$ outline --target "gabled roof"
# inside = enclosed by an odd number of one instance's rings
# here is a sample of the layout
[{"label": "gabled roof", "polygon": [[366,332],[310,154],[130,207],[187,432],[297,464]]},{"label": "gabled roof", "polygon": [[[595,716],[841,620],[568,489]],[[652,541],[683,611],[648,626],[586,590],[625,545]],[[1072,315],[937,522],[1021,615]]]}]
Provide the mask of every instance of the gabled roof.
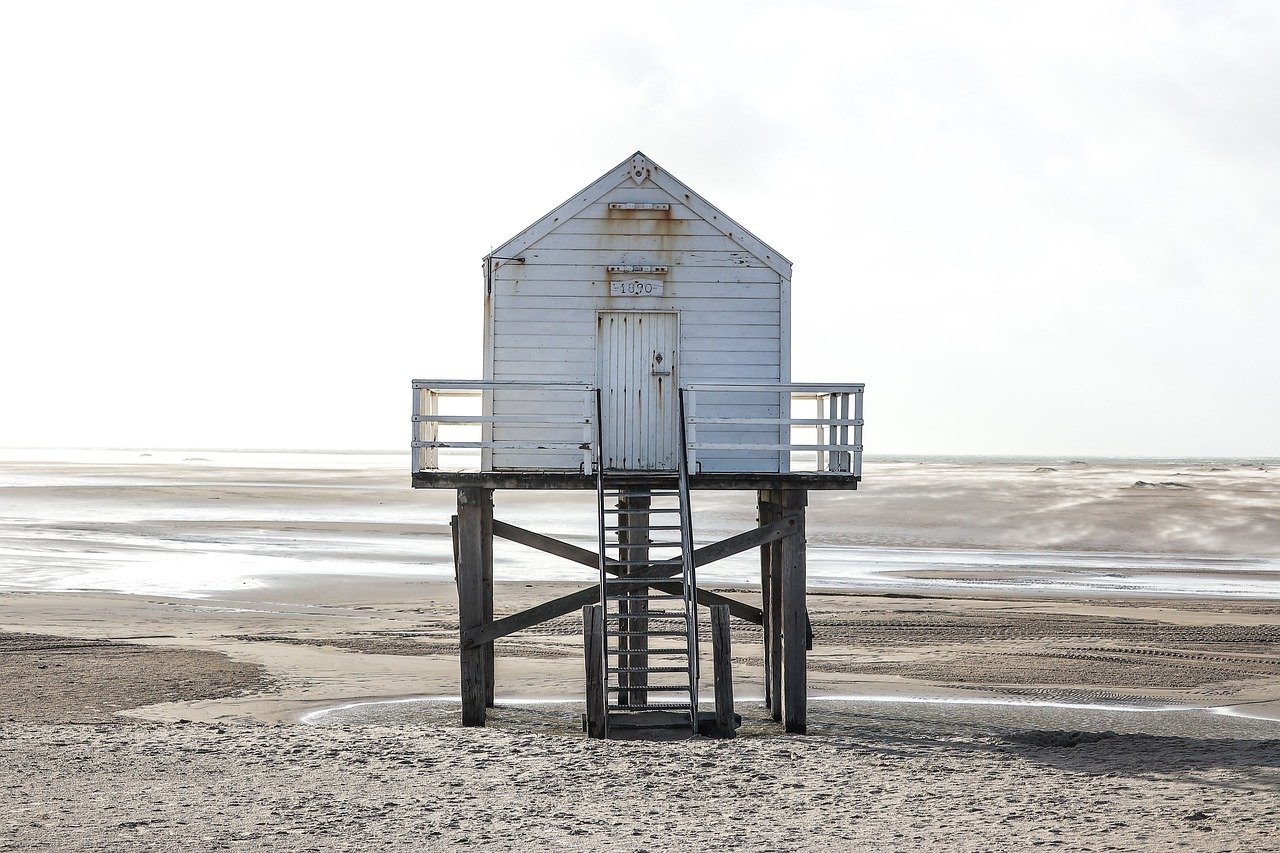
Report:
[{"label": "gabled roof", "polygon": [[[647,179],[665,191],[723,234],[783,277],[791,279],[791,262],[646,156],[638,151],[491,253],[495,259],[515,258],[539,240],[553,232],[566,221],[627,181],[640,185]],[[506,260],[497,260],[500,266]]]}]

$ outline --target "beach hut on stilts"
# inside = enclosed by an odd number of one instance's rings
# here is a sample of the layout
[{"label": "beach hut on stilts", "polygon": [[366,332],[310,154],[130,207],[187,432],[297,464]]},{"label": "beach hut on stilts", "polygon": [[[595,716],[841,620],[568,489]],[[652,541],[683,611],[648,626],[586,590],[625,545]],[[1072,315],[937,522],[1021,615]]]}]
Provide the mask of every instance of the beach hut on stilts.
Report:
[{"label": "beach hut on stilts", "polygon": [[[724,737],[735,731],[728,621],[738,618],[763,626],[766,706],[789,733],[806,730],[806,654],[813,641],[806,609],[805,511],[810,490],[855,490],[861,478],[862,384],[792,382],[790,358],[791,262],[639,151],[484,258],[484,379],[413,381],[412,486],[458,492],[453,525],[459,606],[463,725],[483,725],[494,700],[494,640],[575,611],[583,612],[587,733],[600,738],[627,727],[680,725]],[[579,591],[498,619],[493,614],[493,537],[499,537],[581,564],[596,581]],[[598,515],[595,551],[502,521],[494,516],[495,491],[526,490],[594,490]],[[726,540],[695,546],[692,510],[698,493],[709,490],[756,492],[758,525]],[[700,587],[714,562],[755,548],[760,553],[761,595],[757,605]],[[465,453],[475,454],[469,465],[449,464]],[[701,670],[705,644],[710,646],[710,668]],[[475,407],[459,414],[459,399]]]}]

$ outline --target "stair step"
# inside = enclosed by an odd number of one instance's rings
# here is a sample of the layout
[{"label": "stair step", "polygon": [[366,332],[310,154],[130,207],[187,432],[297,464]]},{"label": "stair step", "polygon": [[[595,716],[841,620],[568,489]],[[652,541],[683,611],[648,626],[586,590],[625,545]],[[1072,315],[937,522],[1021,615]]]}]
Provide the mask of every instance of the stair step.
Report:
[{"label": "stair step", "polygon": [[660,548],[683,547],[684,543],[680,541],[647,541],[649,542],[606,543],[605,547],[618,549],[625,548]]},{"label": "stair step", "polygon": [[[676,513],[680,512],[680,507],[652,507],[647,509],[645,513]],[[622,509],[614,507],[605,507],[603,511],[606,513],[616,514],[621,513],[631,513],[635,511],[628,509]]]},{"label": "stair step", "polygon": [[632,601],[636,602],[667,601],[684,601],[684,596],[665,594],[657,594],[655,595],[606,595],[606,601]]},{"label": "stair step", "polygon": [[604,471],[602,479],[606,485],[627,485],[638,486],[650,483],[658,483],[674,481],[678,481],[679,476],[678,472],[661,470],[651,471],[626,471],[616,469]]},{"label": "stair step", "polygon": [[639,636],[658,637],[679,636],[684,637],[688,635],[686,631],[643,630],[645,631],[610,631],[609,636],[619,637],[620,636]]},{"label": "stair step", "polygon": [[688,647],[676,648],[655,648],[651,647],[643,650],[629,649],[619,649],[609,648],[605,650],[608,655],[639,655],[641,654],[649,656],[674,655],[686,656],[690,653]]},{"label": "stair step", "polygon": [[629,692],[641,690],[649,692],[675,692],[679,691],[688,692],[690,686],[686,685],[653,685],[631,686],[607,686],[606,690],[610,692]]},{"label": "stair step", "polygon": [[609,674],[616,673],[688,673],[688,667],[665,666],[667,667],[659,666],[657,667],[613,667],[609,669]]},{"label": "stair step", "polygon": [[605,578],[603,583],[612,584],[626,584],[632,587],[643,587],[647,584],[677,584],[684,583],[679,574],[664,576],[660,579],[658,575],[623,575],[619,578]]},{"label": "stair step", "polygon": [[620,703],[607,705],[609,710],[639,711],[654,710],[690,710],[692,706],[688,703],[677,703],[658,702],[654,703],[634,704],[624,704]]},{"label": "stair step", "polygon": [[606,526],[605,531],[643,531],[666,530],[681,530],[681,525],[641,525],[639,526]]},{"label": "stair step", "polygon": [[[617,491],[607,491],[604,493],[606,497],[631,497],[635,498],[652,497],[670,497],[679,496],[679,491],[673,490],[659,490],[637,491],[619,490]],[[634,510],[638,512],[644,512],[643,508]]]},{"label": "stair step", "polygon": [[619,613],[607,613],[604,618],[613,620],[632,619],[657,620],[674,619],[685,619],[688,615],[682,611],[639,611],[641,612]]}]

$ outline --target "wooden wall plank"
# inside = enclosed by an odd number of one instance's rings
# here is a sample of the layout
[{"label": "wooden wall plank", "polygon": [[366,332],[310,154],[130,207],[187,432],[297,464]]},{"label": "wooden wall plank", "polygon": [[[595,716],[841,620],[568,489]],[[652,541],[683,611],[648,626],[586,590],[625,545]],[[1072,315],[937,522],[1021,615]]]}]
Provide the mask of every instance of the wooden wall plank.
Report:
[{"label": "wooden wall plank", "polygon": [[[651,278],[665,281],[663,299],[679,300],[699,297],[777,299],[780,293],[778,282],[730,282],[666,281],[663,275],[638,273],[616,276],[612,278]],[[629,298],[610,297],[609,277],[601,276],[589,281],[565,280],[518,280],[495,282],[494,291],[501,298],[513,296],[586,297],[612,300],[614,308],[621,307]],[[683,305],[672,305],[677,309]]]},{"label": "wooden wall plank", "polygon": [[[595,319],[585,314],[567,318],[552,331],[548,330],[545,322],[526,320],[503,320],[495,324],[495,339],[500,338],[505,342],[520,346],[539,345],[545,340],[553,346],[560,345],[591,348],[595,346]],[[777,350],[778,341],[776,327],[761,325],[742,325],[731,323],[720,325],[709,325],[692,321],[682,328],[682,350],[686,352],[704,352],[720,350],[737,345],[754,350]]]},{"label": "wooden wall plank", "polygon": [[620,264],[682,266],[703,268],[726,267],[749,267],[768,269],[764,263],[745,251],[696,250],[683,248],[677,249],[584,248],[531,249],[519,255],[525,260],[508,262],[507,266],[517,266],[522,269],[542,264],[595,266],[600,267]]},{"label": "wooden wall plank", "polygon": [[[768,311],[741,311],[728,315],[691,316],[689,324],[682,323],[682,337],[687,340],[694,336],[740,338],[756,338],[769,341],[769,344],[750,344],[754,348],[771,347],[778,339],[776,333],[776,323],[770,322],[770,318],[776,319],[776,315]],[[504,309],[498,316],[498,324],[509,322],[537,322],[536,318],[546,316],[546,309],[523,308],[519,309]],[[636,298],[634,310],[663,310],[659,304],[646,298]],[[589,308],[579,316],[565,315],[571,319],[580,322],[585,317],[594,321],[594,312]]]},{"label": "wooden wall plank", "polygon": [[[695,216],[687,217],[674,217],[663,211],[615,211],[609,216],[586,216],[581,213],[558,227],[554,233],[559,236],[653,236],[658,237],[675,235],[712,237],[725,239],[720,229]],[[722,244],[729,252],[741,249],[735,244],[728,242]],[[545,239],[534,244],[535,248],[543,248],[545,244]],[[601,204],[590,206],[597,210],[607,207]]]},{"label": "wooden wall plank", "polygon": [[656,184],[649,181],[639,185],[628,179],[622,181],[601,196],[599,201],[603,203],[618,202],[669,203],[679,203],[678,199]]},{"label": "wooden wall plank", "polygon": [[649,234],[608,233],[602,234],[568,233],[557,230],[537,241],[523,253],[528,265],[530,253],[546,258],[552,253],[567,251],[579,252],[590,251],[617,252],[682,252],[740,254],[741,248],[731,240],[718,232],[711,234],[685,234],[681,233]]},{"label": "wooden wall plank", "polygon": [[776,294],[756,297],[739,295],[720,297],[685,296],[675,301],[656,296],[634,297],[611,297],[602,292],[598,294],[582,294],[555,296],[508,294],[503,301],[503,312],[514,309],[541,309],[549,327],[555,327],[554,317],[561,316],[571,319],[571,312],[580,311],[594,312],[604,310],[659,310],[704,311],[709,313],[700,320],[706,325],[735,312],[769,312],[774,319],[773,326],[776,322],[779,300]]},{"label": "wooden wall plank", "polygon": [[[618,260],[609,260],[590,264],[554,263],[543,259],[538,263],[511,262],[493,274],[494,284],[519,281],[597,281],[607,277],[607,266],[622,263]],[[696,265],[670,265],[664,279],[670,282],[752,282],[779,283],[779,276],[770,269],[739,264],[724,267],[708,267]]]}]

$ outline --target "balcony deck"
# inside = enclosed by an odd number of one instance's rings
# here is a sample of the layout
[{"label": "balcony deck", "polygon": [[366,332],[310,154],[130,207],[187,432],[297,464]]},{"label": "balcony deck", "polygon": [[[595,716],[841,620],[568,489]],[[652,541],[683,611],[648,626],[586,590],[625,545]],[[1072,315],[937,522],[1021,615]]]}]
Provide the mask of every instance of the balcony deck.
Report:
[{"label": "balcony deck", "polygon": [[[596,490],[595,468],[600,464],[599,391],[590,384],[479,380],[414,380],[412,488],[426,489]],[[706,490],[768,490],[772,489],[857,490],[862,475],[862,383],[753,383],[691,385],[679,390],[692,488]],[[497,390],[525,394],[526,413],[494,415],[486,397]],[[778,414],[764,417],[737,403],[764,398]],[[519,439],[494,439],[494,426],[532,428]],[[612,480],[630,475],[644,481],[664,471],[607,471]],[[517,464],[495,465],[495,451],[521,451]],[[470,403],[480,411],[444,412],[443,402]],[[445,439],[442,430],[468,427],[479,434]],[[744,428],[743,439],[727,441],[714,432],[734,429]],[[446,467],[441,454],[463,455],[461,467]],[[747,455],[727,463],[748,470],[725,470],[724,452]],[[793,417],[793,406],[814,405],[811,417]],[[560,403],[557,413],[548,413],[543,406],[552,400]],[[712,432],[712,440],[698,440],[699,428]],[[701,454],[709,454],[711,471],[703,471]],[[698,409],[699,394],[711,401]]]},{"label": "balcony deck", "polygon": [[[456,471],[424,470],[412,474],[412,486],[416,489],[444,489],[475,488],[501,490],[596,490],[596,478],[594,474],[560,471]],[[811,490],[856,490],[861,477],[843,473],[805,471],[784,473],[757,473],[727,472],[690,475],[690,489],[701,490],[764,490],[786,488],[801,488]],[[626,472],[635,474],[639,480],[661,472]],[[610,473],[615,482],[618,474]]]}]

